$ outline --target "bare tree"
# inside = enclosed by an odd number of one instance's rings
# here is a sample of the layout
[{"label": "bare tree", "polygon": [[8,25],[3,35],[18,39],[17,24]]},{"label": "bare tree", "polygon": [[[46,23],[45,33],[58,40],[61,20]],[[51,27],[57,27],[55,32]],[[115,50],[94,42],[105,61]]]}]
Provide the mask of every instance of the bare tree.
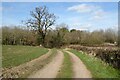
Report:
[{"label": "bare tree", "polygon": [[31,27],[29,28],[37,32],[38,36],[38,44],[42,44],[40,43],[44,44],[45,38],[47,31],[47,29],[55,23],[56,17],[55,15],[48,12],[48,8],[46,6],[42,6],[40,7],[36,7],[35,10],[30,12],[32,14],[29,14],[33,17],[25,22],[28,27]]}]

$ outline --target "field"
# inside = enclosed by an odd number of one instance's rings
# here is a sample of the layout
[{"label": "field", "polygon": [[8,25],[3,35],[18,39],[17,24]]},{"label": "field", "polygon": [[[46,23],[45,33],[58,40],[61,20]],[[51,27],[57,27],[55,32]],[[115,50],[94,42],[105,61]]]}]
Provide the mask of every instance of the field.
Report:
[{"label": "field", "polygon": [[[79,78],[82,73],[82,76],[80,77],[85,78],[87,75],[88,77],[89,78],[118,78],[120,77],[119,72],[120,74],[120,71],[115,69],[111,66],[108,65],[104,62],[99,59],[94,57],[95,56],[90,56],[84,53],[80,52],[76,50],[70,49],[58,49],[52,48],[54,49],[49,49],[41,47],[25,46],[19,46],[3,45],[3,59],[2,63],[3,67],[3,77],[7,77],[7,78],[11,77],[15,78],[19,77],[26,78],[26,77],[33,78],[44,78],[48,77],[67,78],[74,78],[77,74]],[[80,68],[79,69],[80,65],[84,65],[87,67],[85,68],[82,67]],[[79,63],[79,60],[75,58],[79,58],[83,63]],[[74,56],[70,55],[68,52],[73,52],[70,54],[76,55]],[[75,71],[75,67],[76,65],[78,69],[76,70],[78,71]],[[87,73],[89,73],[85,71],[90,71],[90,74],[85,74]],[[83,70],[81,74],[81,71],[80,73],[78,72],[82,70]],[[75,65],[74,64],[74,63],[78,63]],[[44,76],[39,76],[42,75]],[[52,70],[52,74],[51,72]]]},{"label": "field", "polygon": [[2,54],[3,52],[2,57],[2,66],[6,68],[8,67],[11,68],[9,67],[14,67],[26,62],[31,61],[33,59],[37,58],[42,55],[48,52],[48,49],[44,48],[35,47],[27,46],[15,46],[7,45],[9,46],[3,45],[2,48]]}]

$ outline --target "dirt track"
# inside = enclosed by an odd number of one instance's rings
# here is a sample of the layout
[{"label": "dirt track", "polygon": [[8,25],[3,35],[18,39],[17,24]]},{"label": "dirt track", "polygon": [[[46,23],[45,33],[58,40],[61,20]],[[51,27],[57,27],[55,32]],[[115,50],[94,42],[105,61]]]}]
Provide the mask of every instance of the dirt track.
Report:
[{"label": "dirt track", "polygon": [[62,52],[61,51],[57,51],[58,53],[53,59],[51,62],[41,69],[35,73],[31,74],[28,78],[56,78],[58,72],[62,64],[64,56]]},{"label": "dirt track", "polygon": [[[40,69],[35,68],[38,70],[34,72],[27,77],[30,78],[56,78],[56,77],[58,73],[61,68],[64,58],[63,52],[59,50],[57,50],[57,53],[54,57],[51,62],[50,62]],[[90,72],[89,71],[83,63],[77,56],[70,52],[66,50],[65,51],[70,55],[73,65],[72,64],[73,70],[73,74],[75,74],[71,77],[74,78],[92,78],[92,76]],[[32,70],[32,66],[33,67],[37,64],[41,64],[38,62],[41,62],[49,56],[51,55],[51,50],[49,50],[49,52],[47,54],[43,55],[40,57],[31,61],[26,63],[19,66],[6,71],[8,73],[4,76],[8,75],[6,76],[9,77],[11,76],[11,73],[15,73],[19,71],[22,71],[18,73],[20,74],[18,75],[23,75],[23,71],[25,72],[29,72],[29,70]],[[15,78],[18,78],[14,76],[18,76],[16,75],[12,76]],[[26,69],[27,67],[27,71]]]},{"label": "dirt track", "polygon": [[73,78],[92,78],[92,76],[90,72],[89,73],[89,69],[88,71],[86,67],[81,60],[75,55],[72,53],[68,51],[67,52],[66,50],[67,54],[68,52],[71,57],[73,65],[73,71],[74,73]]},{"label": "dirt track", "polygon": [[[63,54],[61,51],[57,51],[58,53],[53,59],[51,62],[41,69],[35,73],[31,74],[28,78],[56,78],[57,74],[60,69],[63,62],[64,55]],[[73,73],[74,71],[73,75],[74,73],[73,78],[92,78],[92,76],[88,69],[86,67],[83,63],[77,56],[72,53],[68,51],[65,51],[70,55],[73,65]]]}]

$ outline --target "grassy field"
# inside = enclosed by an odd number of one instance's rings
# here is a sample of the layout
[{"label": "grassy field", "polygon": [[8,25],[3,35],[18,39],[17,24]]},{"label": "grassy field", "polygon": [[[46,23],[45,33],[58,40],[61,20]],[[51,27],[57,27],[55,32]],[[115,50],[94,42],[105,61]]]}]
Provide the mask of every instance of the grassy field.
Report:
[{"label": "grassy field", "polygon": [[76,50],[68,50],[78,56],[84,63],[89,70],[90,70],[93,77],[94,78],[118,78],[119,77],[120,79],[120,73],[119,75],[118,70],[116,70],[110,66],[108,65],[107,65],[99,59],[95,59],[95,57],[84,54],[81,53]]},{"label": "grassy field", "polygon": [[33,59],[34,59],[48,52],[48,49],[44,48],[37,47],[27,46],[16,46],[6,45],[8,46],[4,45],[2,47],[2,66],[5,67],[12,67],[17,66],[21,64],[32,60]]},{"label": "grassy field", "polygon": [[72,62],[71,62],[69,54],[63,51],[64,53],[64,61],[62,65],[61,69],[57,76],[57,78],[72,78],[73,73],[72,68]]},{"label": "grassy field", "polygon": [[[9,68],[17,66],[24,63],[32,60],[39,57],[40,56],[48,52],[48,49],[47,48],[28,46],[19,46],[3,45],[2,48],[2,64],[3,68]],[[119,71],[114,69],[114,68],[110,67],[112,66],[107,65],[99,59],[96,58],[92,56],[90,56],[86,54],[81,54],[83,53],[76,51],[78,50],[68,50],[73,53],[81,59],[84,63],[88,69],[89,70],[90,70],[93,77],[94,78],[115,78],[119,77],[120,79],[120,74],[118,73]],[[48,57],[48,58],[44,60],[40,63],[39,62],[41,61],[39,61],[34,64],[36,65],[32,67],[28,67],[28,68],[25,72],[24,68],[22,71],[20,68],[21,71],[18,76],[21,77],[26,77],[31,74],[31,73],[36,71],[40,69],[50,62],[51,62],[52,58],[56,55],[57,51],[58,50],[54,48],[51,52],[53,53]],[[58,75],[57,74],[57,78],[72,78],[73,74],[72,67],[72,65],[69,54],[63,51],[64,53],[64,61]],[[15,73],[16,75],[16,70],[15,72],[11,72],[14,74]],[[26,74],[21,74],[24,72]]]},{"label": "grassy field", "polygon": [[[3,77],[7,78],[11,77],[16,78],[17,77],[22,78],[26,78],[31,74],[36,72],[42,68],[50,62],[51,62],[51,61],[55,56],[57,53],[57,49],[53,48],[55,49],[51,49],[50,53],[51,53],[47,58],[42,60],[39,58],[35,61],[34,62],[30,62],[30,63],[26,65],[27,64],[23,64],[22,63],[28,62],[24,60],[26,60],[26,59],[21,61],[23,62],[18,64],[21,64],[22,64],[23,65],[22,66],[14,67],[13,68],[15,69],[11,69],[5,70],[3,72]],[[48,50],[44,48],[42,48],[36,47],[38,48],[32,47],[33,48],[39,52],[40,53],[38,53],[36,52],[38,54],[39,54],[38,57],[43,54],[45,54]],[[20,62],[20,57],[22,57],[22,56],[16,56],[19,57],[17,60],[16,58],[16,62],[15,60],[13,64],[12,62],[12,65],[16,65],[14,63],[18,62],[19,60]],[[29,46],[24,47],[26,46],[20,46],[18,47],[22,47],[22,50],[27,49],[26,51],[27,51]],[[33,55],[28,56],[27,57],[28,60],[32,60],[32,58],[30,59],[28,59],[32,56],[34,56],[35,52],[34,54],[32,52],[31,54]],[[18,48],[17,47],[19,46],[13,46],[17,51]],[[19,54],[23,54],[24,57],[25,55],[23,53],[19,53]],[[35,51],[33,49],[34,53]],[[30,47],[29,49],[31,50]],[[4,47],[6,47],[5,45]],[[13,55],[15,56],[15,54]],[[5,54],[4,56],[6,56]],[[17,52],[16,54],[17,55]]]}]

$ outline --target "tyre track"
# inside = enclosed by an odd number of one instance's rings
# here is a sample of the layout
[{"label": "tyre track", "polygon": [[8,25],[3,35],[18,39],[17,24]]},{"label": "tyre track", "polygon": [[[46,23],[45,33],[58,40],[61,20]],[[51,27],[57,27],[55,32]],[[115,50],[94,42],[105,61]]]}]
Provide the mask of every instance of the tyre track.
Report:
[{"label": "tyre track", "polygon": [[62,52],[58,50],[57,53],[57,55],[53,58],[51,62],[41,69],[35,73],[30,75],[28,78],[56,78],[57,74],[60,69],[61,66],[63,62],[64,56]]},{"label": "tyre track", "polygon": [[68,51],[66,51],[71,57],[73,65],[73,71],[74,73],[73,78],[92,78],[92,76],[90,72],[79,58],[74,54]]}]

